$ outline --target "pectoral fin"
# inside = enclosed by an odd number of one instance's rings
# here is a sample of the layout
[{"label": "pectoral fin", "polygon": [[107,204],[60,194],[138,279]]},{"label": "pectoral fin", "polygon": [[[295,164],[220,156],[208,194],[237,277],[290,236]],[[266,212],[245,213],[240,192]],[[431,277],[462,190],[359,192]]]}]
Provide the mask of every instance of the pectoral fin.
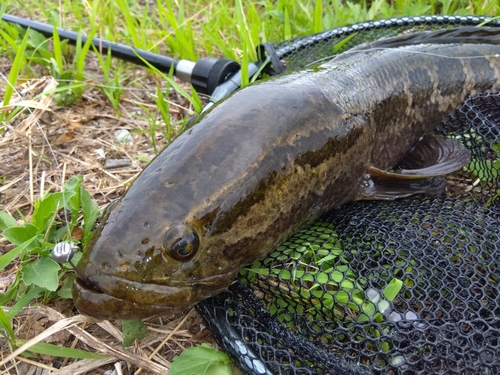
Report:
[{"label": "pectoral fin", "polygon": [[415,146],[403,159],[399,164],[400,170],[396,172],[384,171],[375,167],[369,167],[358,196],[358,200],[392,200],[414,194],[421,193],[436,195],[443,191],[445,184],[444,180],[440,177],[453,172],[461,168],[470,161],[470,152],[466,147],[452,139],[426,134],[419,141]]}]

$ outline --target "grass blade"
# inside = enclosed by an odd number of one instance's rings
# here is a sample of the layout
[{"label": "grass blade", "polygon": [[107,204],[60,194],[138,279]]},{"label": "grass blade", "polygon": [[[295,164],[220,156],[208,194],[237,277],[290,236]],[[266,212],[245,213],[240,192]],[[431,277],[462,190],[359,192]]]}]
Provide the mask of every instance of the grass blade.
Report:
[{"label": "grass blade", "polygon": [[[62,347],[57,345],[39,342],[29,347],[30,352],[58,357],[72,358],[83,359],[95,359],[109,357],[106,355],[88,352],[84,350],[79,349]],[[18,346],[24,345],[28,340],[21,339],[17,340]]]},{"label": "grass blade", "polygon": [[31,243],[37,239],[37,237],[36,236],[21,244],[12,250],[8,252],[1,256],[0,257],[0,271],[7,267],[10,263],[28,247]]},{"label": "grass blade", "polygon": [[202,109],[202,105],[200,100],[198,96],[196,95],[191,96],[180,86],[170,77],[166,75],[140,56],[136,54],[138,58],[142,60],[147,67],[151,69],[158,74],[164,79],[180,94],[188,100],[193,106],[196,113],[200,113]]},{"label": "grass blade", "polygon": [[6,332],[8,340],[13,345],[15,341],[15,337],[14,332],[10,323],[10,320],[2,308],[0,308],[0,332],[2,329]]},{"label": "grass blade", "polygon": [[314,33],[318,33],[322,31],[323,30],[322,23],[322,17],[323,13],[322,0],[316,0],[314,15],[314,19],[313,30]]},{"label": "grass blade", "polygon": [[61,44],[58,32],[56,27],[54,25],[53,32],[53,53],[54,59],[56,62],[58,68],[58,72],[61,73],[63,72],[64,66],[63,68],[62,53]]},{"label": "grass blade", "polygon": [[8,319],[13,319],[17,314],[35,298],[44,291],[43,289],[37,286],[33,288],[15,303],[11,308],[7,314]]},{"label": "grass blade", "polygon": [[[24,55],[28,39],[28,32],[26,32],[22,41],[20,45],[17,50],[16,56],[13,62],[11,70],[8,77],[8,83],[4,94],[3,107],[9,104],[15,90],[18,78],[21,68],[25,62],[25,57]],[[4,120],[7,112],[2,112],[0,118],[0,122]]]}]

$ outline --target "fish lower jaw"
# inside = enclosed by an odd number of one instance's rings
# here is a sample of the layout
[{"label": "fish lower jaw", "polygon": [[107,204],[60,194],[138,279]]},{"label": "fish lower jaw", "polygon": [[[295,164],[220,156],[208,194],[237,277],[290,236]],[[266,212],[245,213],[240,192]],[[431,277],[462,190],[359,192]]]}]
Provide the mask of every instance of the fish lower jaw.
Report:
[{"label": "fish lower jaw", "polygon": [[80,313],[99,319],[141,319],[157,315],[165,315],[178,313],[186,311],[197,303],[226,289],[234,279],[234,273],[216,275],[196,280],[173,280],[166,285],[131,281],[120,277],[102,273],[96,273],[91,277],[84,280],[76,278],[72,287],[73,300]]},{"label": "fish lower jaw", "polygon": [[88,288],[82,280],[76,279],[72,287],[72,292],[75,305],[81,314],[87,315],[99,319],[142,319],[157,315],[167,315],[182,312],[193,306],[197,301],[191,304],[183,304],[182,306],[170,305],[169,306],[154,304],[139,303],[124,299],[112,296],[103,292]]}]

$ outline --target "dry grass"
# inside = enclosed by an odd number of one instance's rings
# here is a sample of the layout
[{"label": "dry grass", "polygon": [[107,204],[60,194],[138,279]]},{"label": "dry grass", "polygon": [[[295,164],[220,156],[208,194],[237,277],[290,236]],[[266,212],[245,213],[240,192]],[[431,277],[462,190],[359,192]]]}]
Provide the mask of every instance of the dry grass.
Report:
[{"label": "dry grass", "polygon": [[[0,135],[0,209],[9,212],[19,219],[21,214],[29,220],[33,209],[33,203],[47,192],[61,191],[63,183],[76,173],[84,176],[84,186],[102,208],[121,194],[147,163],[142,160],[154,158],[154,154],[147,121],[141,120],[143,107],[154,108],[155,104],[150,95],[156,90],[157,79],[139,68],[134,75],[134,79],[139,78],[143,89],[126,90],[120,104],[121,117],[117,117],[112,106],[98,89],[92,88],[86,91],[81,101],[69,107],[56,107],[51,91],[58,84],[51,76],[24,82],[16,88],[18,95],[11,105],[0,110],[9,111],[18,106],[25,108],[6,127]],[[194,311],[178,316],[163,317],[147,320],[148,334],[131,349],[124,350],[121,344],[123,337],[120,328],[120,321],[98,322],[78,314],[71,301],[57,298],[47,305],[25,308],[12,322],[17,338],[31,340],[25,347],[42,340],[65,347],[76,347],[111,356],[101,360],[71,360],[46,356],[27,358],[20,356],[21,349],[11,353],[6,340],[0,339],[0,374],[101,374],[120,365],[122,374],[165,374],[172,358],[184,349],[207,339],[209,332],[204,328],[200,316]],[[188,102],[173,90],[169,95],[172,121],[194,114]],[[14,280],[20,264],[14,263],[0,273],[0,291],[4,292]],[[125,128],[133,134],[133,145],[123,145],[115,141],[116,132]],[[13,248],[2,238],[0,242],[0,255]],[[159,148],[169,142],[160,135],[156,140]],[[9,68],[8,64],[2,64],[0,72],[5,75]],[[5,88],[5,80],[1,79],[0,94]],[[49,92],[34,101],[36,95]],[[107,167],[117,161],[117,167]]]}]

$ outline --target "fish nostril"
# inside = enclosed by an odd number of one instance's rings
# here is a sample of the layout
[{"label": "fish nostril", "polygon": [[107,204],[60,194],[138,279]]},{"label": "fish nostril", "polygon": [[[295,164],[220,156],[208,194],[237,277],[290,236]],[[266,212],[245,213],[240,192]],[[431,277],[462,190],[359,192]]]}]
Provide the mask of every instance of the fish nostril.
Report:
[{"label": "fish nostril", "polygon": [[141,239],[141,244],[145,245],[149,243],[149,238],[145,238]]}]

